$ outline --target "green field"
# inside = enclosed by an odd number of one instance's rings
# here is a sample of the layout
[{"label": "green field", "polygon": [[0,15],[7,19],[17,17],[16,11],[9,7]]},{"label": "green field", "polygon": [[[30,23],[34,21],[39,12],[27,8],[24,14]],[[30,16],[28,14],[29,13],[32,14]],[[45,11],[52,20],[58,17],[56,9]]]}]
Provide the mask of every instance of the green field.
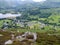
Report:
[{"label": "green field", "polygon": [[3,26],[3,22],[6,21],[4,22],[9,22],[10,24],[11,20],[6,19],[6,20],[0,20],[0,28]]}]

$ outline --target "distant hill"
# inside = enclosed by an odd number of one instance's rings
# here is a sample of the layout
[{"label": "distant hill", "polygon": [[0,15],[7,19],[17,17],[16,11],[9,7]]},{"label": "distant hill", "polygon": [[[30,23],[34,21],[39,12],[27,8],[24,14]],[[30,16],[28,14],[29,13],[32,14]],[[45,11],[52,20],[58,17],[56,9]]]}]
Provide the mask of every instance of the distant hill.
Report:
[{"label": "distant hill", "polygon": [[60,0],[47,0],[43,2],[35,2],[32,0],[27,0],[29,1],[25,0],[26,1],[18,0],[0,0],[0,13],[18,13],[18,12],[22,14],[23,16],[20,18],[25,19],[31,20],[31,18],[34,19],[38,20],[38,18],[47,18],[52,15],[60,15]]},{"label": "distant hill", "polygon": [[[34,2],[31,0],[24,0],[26,1],[18,0],[0,0],[0,8],[5,8],[16,7],[20,7],[18,6],[23,7],[27,5],[27,4],[31,5],[36,6],[37,8],[38,4],[41,8],[45,7],[47,8],[54,7],[60,7],[60,0],[48,0],[42,3],[43,2],[36,3],[38,2]],[[24,5],[24,6],[21,5],[25,4]],[[31,4],[31,3],[32,3],[33,4]],[[37,5],[35,5],[35,4],[36,4]]]},{"label": "distant hill", "polygon": [[52,8],[50,7],[60,7],[60,0],[46,0],[48,1],[44,2],[44,6]]}]

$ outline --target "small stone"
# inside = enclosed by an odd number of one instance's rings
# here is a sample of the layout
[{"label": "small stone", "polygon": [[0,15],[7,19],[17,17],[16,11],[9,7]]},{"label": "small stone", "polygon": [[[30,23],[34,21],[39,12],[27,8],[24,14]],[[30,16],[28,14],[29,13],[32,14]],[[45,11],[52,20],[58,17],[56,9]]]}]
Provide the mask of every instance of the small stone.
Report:
[{"label": "small stone", "polygon": [[3,36],[1,33],[0,36]]},{"label": "small stone", "polygon": [[10,44],[14,43],[13,42],[12,40],[9,40],[5,42],[5,45]]}]

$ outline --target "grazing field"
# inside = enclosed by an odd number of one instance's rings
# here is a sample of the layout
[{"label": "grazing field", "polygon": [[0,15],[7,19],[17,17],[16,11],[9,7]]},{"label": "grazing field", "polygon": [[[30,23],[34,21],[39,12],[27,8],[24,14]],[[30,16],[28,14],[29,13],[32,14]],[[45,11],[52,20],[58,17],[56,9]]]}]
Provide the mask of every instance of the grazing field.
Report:
[{"label": "grazing field", "polygon": [[5,22],[9,22],[11,25],[10,21],[11,23],[11,20],[6,19],[4,20],[0,20],[0,28],[3,26],[4,22],[5,20]]}]

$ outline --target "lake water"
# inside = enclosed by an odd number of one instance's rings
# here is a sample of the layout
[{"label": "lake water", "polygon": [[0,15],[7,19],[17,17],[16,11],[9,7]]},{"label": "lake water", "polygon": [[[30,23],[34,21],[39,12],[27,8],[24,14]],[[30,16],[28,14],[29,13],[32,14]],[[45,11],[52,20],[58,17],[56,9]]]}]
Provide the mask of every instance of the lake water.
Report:
[{"label": "lake water", "polygon": [[5,14],[0,14],[0,19],[7,18],[12,18],[21,16],[21,14],[12,14],[9,13]]}]

